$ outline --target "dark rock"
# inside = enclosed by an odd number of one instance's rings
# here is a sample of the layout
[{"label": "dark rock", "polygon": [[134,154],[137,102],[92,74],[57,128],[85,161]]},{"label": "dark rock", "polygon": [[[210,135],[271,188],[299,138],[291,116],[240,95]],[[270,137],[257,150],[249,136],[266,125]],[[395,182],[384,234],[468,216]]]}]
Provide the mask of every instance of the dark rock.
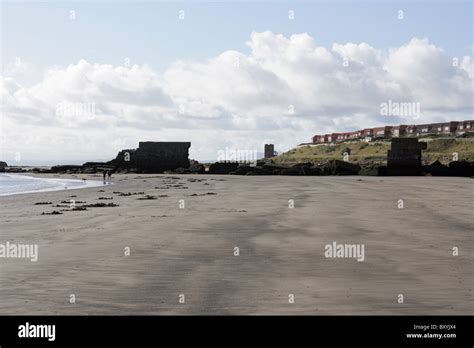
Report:
[{"label": "dark rock", "polygon": [[87,162],[82,165],[84,167],[95,167],[93,168],[102,167],[111,167],[104,162]]},{"label": "dark rock", "polygon": [[73,172],[77,172],[81,171],[82,167],[83,166],[75,165],[57,165],[59,166],[55,166],[51,167],[51,172],[54,173],[62,173]]},{"label": "dark rock", "polygon": [[[308,162],[304,163],[297,163],[292,166],[291,169],[295,169],[298,170],[298,175],[306,175],[306,173],[312,165],[312,163]],[[284,168],[287,169],[289,168]]]},{"label": "dark rock", "polygon": [[247,166],[239,166],[234,173],[237,175],[247,175],[247,173],[253,173],[255,171],[255,167]]},{"label": "dark rock", "polygon": [[430,168],[431,167],[441,168],[448,167],[444,165],[438,160],[436,160],[436,161],[430,164]]},{"label": "dark rock", "polygon": [[116,166],[107,164],[108,163],[100,162],[87,162],[83,164],[81,169],[80,172],[86,174],[90,174],[101,173],[105,170],[109,170],[114,173],[118,172],[116,170]]},{"label": "dark rock", "polygon": [[51,170],[50,169],[42,168],[33,168],[31,171],[35,173],[51,173]]},{"label": "dark rock", "polygon": [[386,175],[391,176],[418,176],[422,175],[423,171],[423,167],[419,166],[421,167],[387,167],[386,170]]},{"label": "dark rock", "polygon": [[228,174],[231,172],[236,172],[239,166],[239,162],[217,162],[215,163],[210,165],[208,173],[211,174]]},{"label": "dark rock", "polygon": [[257,160],[255,164],[257,166],[263,167],[264,165],[273,163],[272,160],[268,159],[259,159],[261,160]]},{"label": "dark rock", "polygon": [[290,176],[300,175],[300,171],[301,172],[299,168],[286,168],[288,169],[284,169],[280,170],[280,175],[292,175]]},{"label": "dark rock", "polygon": [[271,171],[277,170],[279,171],[283,169],[287,169],[287,167],[279,166],[272,164],[264,164],[262,167],[263,169]]},{"label": "dark rock", "polygon": [[240,165],[234,173],[238,175],[274,175],[273,171],[260,166],[244,166]]},{"label": "dark rock", "polygon": [[343,161],[337,160],[329,160],[318,165],[321,171],[321,175],[358,175],[361,168],[358,164],[355,164]]},{"label": "dark rock", "polygon": [[6,162],[2,161],[0,161],[0,167],[8,167],[8,164]]},{"label": "dark rock", "polygon": [[5,167],[3,168],[5,172],[12,173],[20,173],[27,172],[27,170],[26,170],[21,167],[14,167],[8,166],[10,167]]},{"label": "dark rock", "polygon": [[376,175],[381,176],[386,176],[387,174],[387,166],[379,166],[378,169],[378,174]]},{"label": "dark rock", "polygon": [[379,167],[377,166],[372,166],[370,167],[362,167],[359,172],[358,175],[365,176],[375,176],[379,175]]},{"label": "dark rock", "polygon": [[330,167],[333,175],[358,175],[359,172],[361,168],[358,164],[355,164],[343,161],[337,160],[332,160],[331,163]]},{"label": "dark rock", "polygon": [[183,168],[177,168],[174,170],[167,170],[162,173],[166,174],[187,174],[189,173],[189,169]]},{"label": "dark rock", "polygon": [[173,170],[167,170],[162,173],[166,174],[205,174],[206,170],[205,166],[194,160],[190,160],[190,166],[187,168],[177,168]]},{"label": "dark rock", "polygon": [[359,171],[358,175],[365,176],[375,176],[379,175],[379,171],[380,163],[372,161],[368,160],[370,161],[363,161],[358,163],[361,167],[360,171]]},{"label": "dark rock", "polygon": [[318,166],[314,166],[307,169],[305,171],[306,175],[314,176],[318,176],[322,175],[322,171],[321,168],[317,167]]},{"label": "dark rock", "polygon": [[189,173],[192,174],[204,174],[206,171],[205,166],[197,161],[191,160],[190,162]]},{"label": "dark rock", "polygon": [[305,163],[299,163],[295,165],[291,168],[296,169],[299,171],[299,175],[312,176],[317,175],[321,175],[322,173],[321,169],[317,166],[313,166],[313,163],[309,162]]},{"label": "dark rock", "polygon": [[273,175],[273,171],[259,166],[255,166],[254,169],[253,173],[256,175]]},{"label": "dark rock", "polygon": [[292,166],[293,167],[295,168],[300,167],[310,167],[314,164],[311,162],[300,162],[302,163],[297,163]]},{"label": "dark rock", "polygon": [[464,160],[462,161],[454,161],[449,163],[449,175],[454,176],[458,176],[469,177],[474,176],[474,162],[469,162]]},{"label": "dark rock", "polygon": [[119,168],[114,172],[121,174],[135,174],[139,173],[138,169],[134,167],[129,167],[131,168]]},{"label": "dark rock", "polygon": [[424,174],[428,174],[434,176],[448,176],[450,175],[449,170],[449,168],[441,163],[440,161],[436,160],[436,161],[432,163],[428,166],[424,166],[423,168],[423,172]]},{"label": "dark rock", "polygon": [[469,177],[474,176],[474,163],[466,161],[456,161],[450,162],[448,166],[443,165],[440,161],[436,161],[428,166],[423,166],[423,171],[426,175],[439,176],[456,176]]},{"label": "dark rock", "polygon": [[92,167],[86,167],[81,170],[81,173],[88,174],[95,174],[97,173],[97,169]]}]

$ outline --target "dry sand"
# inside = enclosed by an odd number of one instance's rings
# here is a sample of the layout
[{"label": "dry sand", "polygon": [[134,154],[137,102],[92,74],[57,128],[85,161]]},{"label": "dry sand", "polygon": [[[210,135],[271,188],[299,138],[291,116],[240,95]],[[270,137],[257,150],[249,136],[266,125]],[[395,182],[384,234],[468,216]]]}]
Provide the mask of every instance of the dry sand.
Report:
[{"label": "dry sand", "polygon": [[[93,314],[381,314],[473,314],[473,180],[468,178],[322,177],[175,175],[129,175],[113,175],[114,184],[101,188],[91,188],[0,197],[0,242],[39,244],[39,258],[37,262],[24,259],[0,259],[0,314]],[[365,244],[365,260],[324,258],[324,246],[333,242]],[[60,208],[34,204],[43,201],[58,202],[71,199],[92,203],[113,201],[120,207],[90,208],[86,211],[67,211],[60,215],[40,215]],[[155,200],[138,200],[142,195],[118,196],[114,191],[163,195]],[[101,179],[92,175],[62,175],[66,178]],[[397,294],[404,294],[404,304],[397,303]],[[453,246],[459,247],[459,256],[452,256]],[[69,304],[70,294],[75,294],[76,304]],[[185,304],[179,304],[179,294],[185,294]],[[404,200],[404,209],[397,208],[399,198]],[[289,303],[289,294],[295,294],[295,303]],[[178,208],[180,199],[184,199],[185,209]],[[294,200],[294,210],[287,207],[290,199]],[[240,248],[240,256],[234,256],[234,247]],[[126,247],[131,249],[130,257],[123,254]],[[113,200],[98,200],[99,197],[113,197]],[[169,187],[182,182],[182,187]]]}]

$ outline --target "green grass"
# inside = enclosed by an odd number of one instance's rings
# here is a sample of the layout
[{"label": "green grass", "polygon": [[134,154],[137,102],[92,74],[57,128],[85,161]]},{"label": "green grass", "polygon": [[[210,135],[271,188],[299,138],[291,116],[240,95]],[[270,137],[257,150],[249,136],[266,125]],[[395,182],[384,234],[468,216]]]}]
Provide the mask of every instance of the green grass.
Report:
[{"label": "green grass", "polygon": [[[274,162],[283,164],[286,163],[298,163],[312,161],[318,161],[334,159],[342,160],[344,150],[350,149],[349,161],[354,162],[365,161],[382,162],[386,161],[387,152],[390,148],[390,141],[380,141],[369,143],[360,141],[358,142],[349,142],[332,145],[305,146],[293,149],[274,158]],[[443,163],[447,163],[453,160],[453,153],[458,153],[458,160],[463,160],[474,161],[474,138],[424,138],[419,140],[427,143],[427,149],[423,151],[423,162],[428,163],[438,160]]]}]

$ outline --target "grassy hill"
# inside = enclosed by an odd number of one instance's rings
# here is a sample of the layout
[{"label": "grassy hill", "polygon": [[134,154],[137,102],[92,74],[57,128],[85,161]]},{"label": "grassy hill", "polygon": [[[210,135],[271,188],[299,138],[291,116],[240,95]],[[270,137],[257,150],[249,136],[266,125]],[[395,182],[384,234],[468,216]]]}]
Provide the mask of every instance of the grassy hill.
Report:
[{"label": "grassy hill", "polygon": [[[274,158],[274,162],[284,164],[335,159],[343,160],[343,152],[349,152],[349,161],[354,162],[368,161],[382,163],[386,162],[387,150],[390,149],[390,140],[385,141],[376,141],[368,143],[361,141],[354,141],[328,145],[324,144],[318,145],[308,145],[293,149]],[[423,151],[422,159],[425,164],[428,164],[438,160],[444,163],[448,163],[453,160],[453,153],[458,153],[458,159],[463,160],[474,161],[474,138],[465,138],[437,137],[431,138],[427,137],[418,139],[427,143],[427,149]]]}]

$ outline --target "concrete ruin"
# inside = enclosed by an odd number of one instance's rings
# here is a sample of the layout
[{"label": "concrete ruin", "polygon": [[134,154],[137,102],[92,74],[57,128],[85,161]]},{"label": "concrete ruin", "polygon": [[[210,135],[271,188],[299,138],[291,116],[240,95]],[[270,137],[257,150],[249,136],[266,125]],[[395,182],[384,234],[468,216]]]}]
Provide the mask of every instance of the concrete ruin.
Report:
[{"label": "concrete ruin", "polygon": [[275,157],[274,144],[265,144],[264,147],[264,159],[271,158]]},{"label": "concrete ruin", "polygon": [[139,147],[136,149],[128,149],[120,151],[115,159],[107,163],[117,167],[117,170],[135,168],[137,172],[150,173],[161,173],[167,170],[175,170],[179,168],[187,168],[190,166],[189,155],[190,142],[154,142],[148,141],[146,142],[139,142]]},{"label": "concrete ruin", "polygon": [[427,144],[424,142],[418,142],[418,138],[393,138],[391,142],[391,148],[387,153],[387,175],[421,175],[422,171],[422,150],[427,149]]}]

